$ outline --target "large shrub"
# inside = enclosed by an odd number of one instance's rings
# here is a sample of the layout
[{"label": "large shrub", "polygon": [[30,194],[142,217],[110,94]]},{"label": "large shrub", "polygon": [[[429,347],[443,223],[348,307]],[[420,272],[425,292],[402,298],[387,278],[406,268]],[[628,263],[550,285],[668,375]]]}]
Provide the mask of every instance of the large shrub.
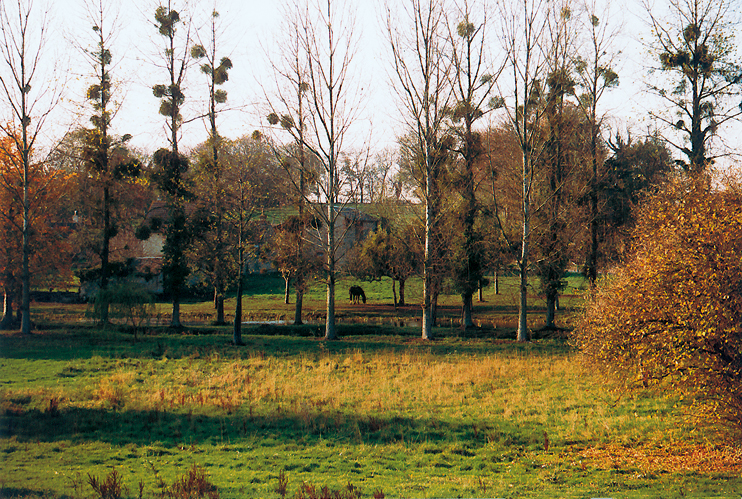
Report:
[{"label": "large shrub", "polygon": [[742,434],[742,183],[733,180],[718,188],[710,188],[708,179],[694,182],[676,182],[660,193],[652,197],[642,206],[628,253],[622,265],[604,283],[589,306],[574,336],[576,343],[605,373],[634,387],[669,386],[695,403],[693,412],[708,422],[723,425],[737,435]]}]

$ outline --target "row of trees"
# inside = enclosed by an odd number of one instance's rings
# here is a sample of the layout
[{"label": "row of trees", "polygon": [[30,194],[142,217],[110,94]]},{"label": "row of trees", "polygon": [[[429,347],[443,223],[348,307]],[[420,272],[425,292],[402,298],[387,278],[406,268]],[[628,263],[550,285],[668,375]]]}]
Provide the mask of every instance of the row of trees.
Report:
[{"label": "row of trees", "polygon": [[[471,299],[487,268],[496,260],[484,258],[483,240],[498,231],[501,249],[516,261],[520,275],[519,340],[528,340],[527,317],[528,271],[537,270],[549,309],[547,323],[551,326],[564,271],[570,260],[583,261],[591,287],[595,287],[607,219],[618,203],[637,199],[616,176],[633,176],[631,168],[643,168],[637,163],[622,172],[611,170],[641,149],[652,155],[642,159],[652,164],[652,175],[635,187],[645,187],[672,168],[659,140],[647,140],[630,153],[625,140],[616,137],[613,162],[606,161],[610,154],[599,106],[606,92],[618,84],[611,44],[613,32],[594,6],[568,2],[523,1],[501,6],[498,17],[503,61],[489,58],[487,10],[462,1],[453,16],[443,1],[410,1],[402,14],[389,12],[388,25],[397,89],[409,130],[407,169],[417,188],[417,196],[425,205],[423,274],[425,283],[423,337],[430,338],[438,289],[443,275],[441,261],[455,262],[452,272],[462,297],[465,324],[471,324]],[[670,3],[677,22],[660,30],[659,18],[650,14],[656,33],[655,49],[662,67],[676,82],[671,92],[655,85],[654,90],[697,124],[687,127],[679,120],[673,128],[685,132],[690,145],[678,147],[688,159],[679,163],[690,175],[706,171],[713,158],[705,151],[720,123],[740,117],[740,108],[726,97],[739,94],[742,73],[734,59],[727,17],[731,5],[690,0]],[[504,123],[484,130],[477,121],[497,110]],[[581,239],[583,229],[588,229],[586,251],[578,255],[568,247]],[[483,180],[490,177],[492,203],[483,204]],[[519,159],[494,167],[497,161],[515,154]],[[455,250],[440,241],[450,242],[450,234],[456,234]],[[445,220],[450,212],[459,220],[455,226]],[[477,221],[486,211],[494,220]],[[457,202],[442,194],[456,192]],[[507,191],[520,184],[519,193]],[[499,157],[490,153],[498,147]]]},{"label": "row of trees", "polygon": [[[256,209],[264,206],[257,197],[267,198],[280,184],[267,166],[270,151],[257,136],[233,142],[221,139],[216,128],[217,105],[226,101],[226,93],[217,87],[227,80],[231,61],[227,58],[216,61],[216,11],[212,17],[210,44],[192,44],[188,26],[182,23],[179,13],[169,5],[157,7],[154,17],[159,34],[163,37],[162,62],[169,81],[152,86],[154,95],[161,99],[160,113],[166,120],[169,148],[156,151],[148,161],[126,145],[131,135],[115,136],[110,129],[118,108],[111,70],[116,64],[109,46],[118,26],[107,17],[104,2],[90,3],[88,15],[95,38],[91,48],[83,48],[93,70],[92,82],[85,95],[91,111],[90,127],[69,133],[47,157],[35,153],[35,145],[47,116],[56,103],[57,93],[50,101],[42,89],[34,101],[30,96],[44,50],[46,19],[36,19],[31,4],[18,1],[15,16],[5,4],[2,10],[3,57],[8,73],[2,74],[2,87],[16,119],[3,126],[3,137],[0,199],[5,240],[2,262],[4,295],[3,328],[11,326],[13,302],[21,288],[21,331],[30,332],[29,295],[32,272],[52,288],[61,283],[48,280],[52,274],[69,275],[70,267],[76,264],[81,280],[96,281],[102,296],[113,279],[133,270],[124,264],[126,256],[134,256],[122,233],[146,239],[153,231],[164,231],[163,262],[164,287],[173,300],[172,326],[180,327],[179,300],[194,260],[204,262],[198,268],[209,275],[214,286],[219,321],[224,321],[223,303],[225,286],[229,283],[228,256],[235,251],[244,263],[247,223]],[[194,60],[202,60],[201,70],[207,77],[210,105],[206,116],[211,126],[209,141],[187,157],[178,148],[182,118],[180,108],[185,99],[182,89],[186,71]],[[240,206],[236,227],[233,219],[228,232],[224,215],[226,206]],[[147,214],[147,210],[158,206],[156,199],[161,198],[166,210],[164,216]],[[98,307],[101,321],[108,321],[108,304]],[[35,38],[34,26],[41,26],[40,38]],[[45,111],[38,117],[39,106]]]},{"label": "row of trees", "polygon": [[[156,151],[148,162],[127,147],[128,135],[114,136],[110,131],[117,107],[113,99],[111,33],[102,0],[89,9],[95,44],[87,52],[95,75],[87,92],[92,126],[56,149],[57,165],[32,153],[45,118],[57,97],[53,91],[29,101],[42,45],[31,51],[29,29],[32,25],[30,4],[17,0],[17,19],[2,7],[5,68],[1,82],[14,118],[2,127],[8,141],[3,151],[7,205],[3,219],[21,235],[20,264],[8,258],[6,283],[21,283],[21,330],[29,333],[30,264],[41,230],[32,224],[43,203],[32,191],[41,178],[62,178],[72,171],[58,166],[73,157],[80,175],[72,176],[81,186],[80,214],[100,231],[89,248],[99,263],[97,280],[105,290],[113,274],[110,245],[121,220],[134,220],[121,206],[150,207],[154,187],[164,207],[164,217],[142,214],[139,237],[162,229],[165,288],[173,300],[172,326],[180,327],[179,300],[193,261],[211,278],[218,321],[224,322],[224,293],[231,283],[241,284],[252,220],[256,210],[279,200],[297,205],[298,216],[281,226],[284,247],[292,248],[280,266],[296,278],[296,321],[301,322],[301,301],[311,263],[308,232],[320,234],[327,291],[326,338],[335,338],[334,299],[342,232],[336,223],[344,205],[370,191],[396,199],[409,192],[424,208],[418,227],[394,224],[371,240],[396,250],[422,248],[423,300],[423,338],[431,339],[437,300],[444,278],[451,277],[461,295],[464,325],[472,325],[473,296],[493,267],[514,261],[520,274],[519,340],[527,340],[529,272],[537,271],[548,303],[550,326],[566,266],[572,261],[585,262],[585,272],[594,287],[599,268],[620,244],[619,229],[627,225],[640,192],[673,168],[663,142],[658,136],[636,141],[621,135],[606,140],[599,105],[606,92],[619,83],[611,50],[612,30],[592,5],[526,0],[502,5],[494,18],[483,5],[461,1],[450,6],[441,0],[410,0],[387,10],[385,29],[392,59],[392,78],[407,131],[399,140],[397,176],[391,177],[389,156],[350,150],[347,144],[363,100],[359,83],[354,81],[358,36],[348,10],[331,0],[292,6],[285,16],[280,56],[273,61],[275,89],[266,90],[268,129],[234,143],[220,136],[216,117],[228,99],[221,85],[228,81],[232,59],[220,56],[218,13],[213,11],[204,42],[170,1],[155,9],[155,25],[162,40],[161,61],[166,81],[152,86],[167,133],[168,147]],[[742,74],[734,63],[727,18],[729,2],[685,0],[670,3],[680,19],[668,29],[656,22],[656,47],[661,68],[678,77],[670,92],[657,85],[656,92],[689,118],[672,122],[689,140],[677,144],[688,160],[680,163],[691,175],[708,169],[708,144],[722,123],[739,117],[738,108],[726,106],[726,98],[737,94]],[[208,94],[208,140],[190,155],[180,149],[185,75],[198,60]],[[386,272],[403,282],[402,262]],[[120,203],[124,196],[142,196],[138,204]],[[81,208],[94,199],[97,215]],[[241,342],[237,313],[234,342]]]}]

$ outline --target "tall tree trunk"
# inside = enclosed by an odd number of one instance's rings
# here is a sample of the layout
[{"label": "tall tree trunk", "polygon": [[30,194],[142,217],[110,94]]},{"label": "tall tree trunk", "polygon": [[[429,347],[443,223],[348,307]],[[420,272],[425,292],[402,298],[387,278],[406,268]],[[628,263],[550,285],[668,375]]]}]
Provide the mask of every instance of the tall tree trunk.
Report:
[{"label": "tall tree trunk", "polygon": [[[434,235],[435,237],[436,208],[436,201],[435,176],[433,172],[436,169],[432,165],[428,167],[428,172],[426,178],[426,198],[424,262],[423,271],[424,275],[423,292],[423,309],[422,332],[422,339],[429,340],[433,339],[434,312],[433,287],[434,271],[433,264],[435,248]],[[433,162],[432,156],[432,152],[428,151],[427,155]]]},{"label": "tall tree trunk", "polygon": [[518,263],[520,276],[519,289],[519,303],[518,320],[517,341],[521,342],[530,341],[530,336],[527,325],[528,287],[528,272],[530,244],[531,190],[532,185],[531,182],[532,166],[530,162],[529,150],[525,150],[523,156],[523,216],[522,227],[521,250],[520,258]]},{"label": "tall tree trunk", "polygon": [[520,265],[519,296],[518,331],[517,329],[517,341],[521,342],[530,341],[530,336],[527,325],[527,308],[528,304],[527,295],[528,285],[527,264],[524,265],[525,262],[521,261]]},{"label": "tall tree trunk", "polygon": [[21,334],[27,335],[31,335],[30,302],[30,255],[31,251],[30,244],[31,229],[30,222],[30,170],[29,166],[30,158],[30,147],[27,135],[27,127],[22,125],[22,132],[24,148],[22,152],[23,156],[23,216],[22,239],[22,260],[21,279],[22,285],[21,308]]},{"label": "tall tree trunk", "polygon": [[544,328],[547,329],[556,329],[555,320],[556,311],[558,299],[558,291],[554,290],[550,290],[547,294],[546,307],[546,320]]},{"label": "tall tree trunk", "polygon": [[398,305],[401,306],[405,306],[405,287],[406,279],[400,277],[399,282],[399,300]]},{"label": "tall tree trunk", "polygon": [[[297,241],[297,262],[302,262],[304,257],[304,237],[306,228],[304,215],[305,201],[307,194],[306,159],[304,140],[304,97],[301,81],[297,87],[299,128],[298,130],[299,160],[299,199],[298,206],[299,220],[301,221],[300,230],[301,232]],[[296,292],[294,318],[294,325],[299,325],[303,324],[302,316],[303,300],[303,296],[305,289],[305,275],[300,263],[296,277]]]},{"label": "tall tree trunk", "polygon": [[[300,227],[301,232],[297,242],[297,261],[302,262],[304,251],[303,241],[304,235],[304,197],[306,190],[306,182],[304,176],[304,163],[303,144],[300,154],[301,167],[300,176],[300,185],[299,218],[302,224]],[[305,278],[303,269],[299,268],[296,274],[295,293],[294,325],[303,325],[302,315],[303,301],[303,296],[305,288]]]},{"label": "tall tree trunk", "polygon": [[477,237],[474,226],[476,218],[477,208],[475,193],[474,168],[473,133],[472,113],[468,113],[465,117],[464,152],[465,171],[463,195],[465,201],[464,224],[463,230],[464,236],[464,247],[467,270],[465,286],[462,295],[462,305],[463,311],[462,328],[474,328],[473,318],[473,294],[480,280],[480,262],[477,254],[476,241]]},{"label": "tall tree trunk", "polygon": [[285,284],[284,297],[284,303],[286,304],[290,304],[290,283],[291,277],[289,274],[285,274],[287,275],[284,275]]},{"label": "tall tree trunk", "polygon": [[233,339],[232,341],[234,345],[243,345],[241,323],[242,325],[242,306],[243,284],[244,276],[241,263],[239,274],[236,295],[236,302],[233,329]]},{"label": "tall tree trunk", "polygon": [[[210,108],[209,117],[211,129],[211,139],[212,155],[211,159],[213,164],[214,177],[214,184],[216,188],[216,199],[213,200],[216,204],[217,217],[216,224],[217,239],[215,261],[215,286],[217,295],[216,320],[216,324],[221,325],[225,323],[224,308],[224,271],[222,261],[222,254],[224,250],[223,231],[223,215],[221,195],[220,191],[221,187],[221,166],[219,162],[219,144],[220,138],[218,134],[216,123],[216,111],[215,84],[213,70],[212,71],[210,89]],[[212,49],[215,51],[215,41],[212,39]],[[212,66],[214,63],[215,53],[212,53]]]},{"label": "tall tree trunk", "polygon": [[463,314],[462,315],[462,319],[463,321],[461,325],[464,328],[469,328],[474,327],[474,320],[472,319],[474,306],[474,293],[466,292],[461,297]]},{"label": "tall tree trunk", "polygon": [[462,328],[470,328],[474,327],[473,318],[473,293],[467,292],[462,295]]},{"label": "tall tree trunk", "polygon": [[[527,324],[528,290],[528,270],[529,254],[530,232],[530,221],[527,214],[523,222],[523,229],[521,243],[521,250],[520,261],[518,262],[519,268],[519,301],[518,320],[517,341],[522,342],[530,341],[530,335]],[[524,213],[529,213],[529,206]]]},{"label": "tall tree trunk", "polygon": [[[96,145],[97,153],[100,163],[96,167],[104,174],[103,197],[102,201],[103,215],[103,232],[102,236],[101,261],[100,292],[105,294],[108,289],[110,276],[110,244],[112,232],[111,221],[111,204],[110,181],[111,177],[109,155],[108,127],[110,118],[107,109],[110,96],[108,72],[107,68],[110,62],[110,54],[105,47],[107,42],[103,27],[102,1],[99,5],[101,17],[97,22],[99,41],[99,52],[95,53],[98,72],[97,77],[99,88],[97,103],[96,127],[100,135],[100,140]],[[109,323],[109,299],[103,299],[101,304],[99,321],[103,324]]]},{"label": "tall tree trunk", "polygon": [[[17,285],[16,279],[11,270],[10,266],[7,266],[5,271],[3,293],[4,291],[3,302],[3,315],[0,321],[0,330],[8,330],[12,329],[14,321],[13,312],[13,302],[15,298],[15,289]],[[7,247],[3,248],[6,254],[6,262],[11,262],[11,249]],[[8,227],[7,236],[8,238],[12,237],[12,232],[9,225]],[[13,216],[12,211],[8,214],[10,219]]]},{"label": "tall tree trunk", "polygon": [[295,300],[294,325],[303,325],[302,317],[303,295],[303,291],[299,284],[297,275],[297,283],[296,287]]},{"label": "tall tree trunk", "polygon": [[172,260],[171,277],[173,281],[169,287],[172,297],[172,313],[170,327],[178,329],[183,327],[180,318],[180,309],[181,295],[184,282],[183,269],[185,257],[182,238],[185,231],[185,217],[182,208],[176,205],[171,205],[170,210],[173,215],[171,215],[171,224],[175,225],[175,228],[169,228],[166,240],[167,245],[170,238],[170,259]]},{"label": "tall tree trunk", "polygon": [[528,197],[527,175],[524,175],[524,206],[520,261],[518,262],[519,268],[519,301],[518,320],[517,341],[521,342],[530,341],[530,336],[527,325],[527,312],[528,300],[527,296],[528,288],[528,271],[530,232],[530,204]]},{"label": "tall tree trunk", "polygon": [[171,327],[176,328],[181,328],[182,324],[180,320],[180,299],[179,292],[173,296],[172,308]]},{"label": "tall tree trunk", "polygon": [[437,306],[438,304],[439,292],[436,284],[433,294],[431,308],[431,319],[432,327],[435,327],[437,324]]},{"label": "tall tree trunk", "polygon": [[396,279],[392,278],[392,282],[393,302],[395,311],[397,310],[398,306],[397,294],[396,287]]},{"label": "tall tree trunk", "polygon": [[598,221],[599,216],[598,209],[598,174],[597,141],[599,130],[596,121],[597,117],[595,108],[593,105],[591,115],[591,160],[592,172],[589,201],[590,201],[590,246],[585,268],[591,294],[594,293],[597,279],[597,260],[599,245],[598,232],[599,228]]},{"label": "tall tree trunk", "polygon": [[218,325],[224,325],[226,321],[225,321],[224,298],[225,300],[224,291],[223,279],[221,275],[222,272],[220,259],[217,257],[217,271],[218,276],[215,288],[215,299],[216,319],[215,323]]},{"label": "tall tree trunk", "polygon": [[6,285],[4,288],[3,305],[3,313],[2,318],[0,321],[0,330],[8,330],[12,328],[13,322],[13,292],[10,286]]},{"label": "tall tree trunk", "polygon": [[244,228],[244,194],[242,181],[239,184],[240,200],[238,238],[238,276],[236,300],[233,329],[233,345],[243,345],[241,323],[242,325],[242,299],[245,268],[244,248],[243,243],[244,236],[243,232]]},{"label": "tall tree trunk", "polygon": [[326,323],[325,339],[329,340],[333,340],[337,339],[335,319],[335,278],[334,271],[328,274],[327,289],[327,305],[326,310],[327,314]]},{"label": "tall tree trunk", "polygon": [[473,295],[470,293],[465,296],[461,295],[464,303],[462,307],[462,328],[473,328],[474,326],[472,317],[473,301]]},{"label": "tall tree trunk", "polygon": [[[335,224],[334,201],[332,193],[328,205],[328,215],[327,219],[330,223],[328,227],[326,252],[327,274],[326,326],[325,339],[329,340],[333,340],[337,339],[335,319],[335,257],[334,253],[335,247]],[[328,186],[334,189],[334,175],[330,171]]]},{"label": "tall tree trunk", "polygon": [[[185,229],[185,214],[178,198],[182,194],[178,192],[171,195],[169,208],[171,220],[176,220],[179,225],[177,228],[178,234],[176,245],[173,250],[179,266],[183,264],[184,256],[184,243],[182,235]],[[170,139],[172,153],[170,161],[179,161],[178,136],[180,125],[180,105],[175,96],[171,95],[170,100],[169,127],[171,135]],[[177,93],[181,91],[182,70],[179,76],[176,71],[175,29],[171,29],[169,36],[169,51],[166,55],[168,59],[168,68],[170,75],[170,89],[177,89]],[[172,290],[173,296],[172,308],[171,327],[178,328],[182,327],[180,319],[180,304],[182,288],[179,275],[178,281]],[[170,169],[180,182],[179,165]],[[168,0],[168,14],[175,12],[170,9],[170,3]]]},{"label": "tall tree trunk", "polygon": [[[103,214],[104,218],[103,237],[101,252],[101,265],[100,292],[105,293],[108,288],[110,269],[109,263],[110,245],[111,226],[110,221],[110,197],[109,186],[105,185],[103,191]],[[105,299],[101,301],[100,315],[99,319],[102,324],[107,324],[109,321],[109,299]],[[104,133],[104,141],[105,139],[105,131]]]},{"label": "tall tree trunk", "polygon": [[432,329],[434,324],[434,315],[432,295],[430,269],[424,277],[423,300],[422,336],[422,339],[429,340],[433,340],[433,333]]}]

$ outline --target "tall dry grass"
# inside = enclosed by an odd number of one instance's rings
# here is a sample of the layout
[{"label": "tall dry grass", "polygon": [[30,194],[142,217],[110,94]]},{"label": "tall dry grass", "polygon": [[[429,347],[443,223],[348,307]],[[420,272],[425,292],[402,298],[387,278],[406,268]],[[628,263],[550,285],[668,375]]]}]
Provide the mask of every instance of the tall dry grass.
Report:
[{"label": "tall dry grass", "polygon": [[366,420],[372,428],[382,425],[381,420],[396,417],[426,421],[453,419],[470,423],[477,434],[494,421],[508,421],[540,428],[551,438],[578,442],[593,439],[615,439],[616,429],[623,428],[628,440],[637,439],[638,419],[631,414],[631,402],[628,409],[616,411],[611,398],[582,366],[577,353],[554,356],[513,354],[479,355],[456,354],[442,355],[418,350],[402,352],[394,351],[369,353],[358,351],[343,353],[300,354],[283,358],[255,355],[243,360],[204,358],[140,361],[122,364],[90,387],[88,398],[90,404],[111,408],[144,411],[172,411],[258,415],[266,419],[290,416],[311,430],[345,426],[349,418]]}]

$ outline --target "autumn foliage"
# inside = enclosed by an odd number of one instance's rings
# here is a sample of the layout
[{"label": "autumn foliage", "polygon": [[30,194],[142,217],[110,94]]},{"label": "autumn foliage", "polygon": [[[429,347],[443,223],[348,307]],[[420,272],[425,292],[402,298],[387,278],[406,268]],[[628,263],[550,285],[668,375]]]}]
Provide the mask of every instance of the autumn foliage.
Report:
[{"label": "autumn foliage", "polygon": [[[70,257],[71,252],[67,239],[70,224],[59,218],[57,207],[68,189],[68,178],[60,172],[52,169],[42,163],[34,163],[29,170],[29,218],[27,222],[30,228],[30,269],[33,285],[44,289],[67,286],[71,282]],[[22,250],[23,212],[23,172],[20,154],[12,137],[3,137],[0,141],[0,242],[0,292],[4,297],[4,320],[0,327],[10,327],[10,311],[20,295]]]},{"label": "autumn foliage", "polygon": [[734,435],[742,434],[742,183],[737,179],[717,188],[709,188],[709,180],[676,182],[647,201],[641,210],[628,255],[624,263],[604,284],[589,307],[575,335],[576,342],[592,361],[596,362],[605,373],[634,387],[670,387],[692,403],[693,414],[703,421],[731,429]]}]

